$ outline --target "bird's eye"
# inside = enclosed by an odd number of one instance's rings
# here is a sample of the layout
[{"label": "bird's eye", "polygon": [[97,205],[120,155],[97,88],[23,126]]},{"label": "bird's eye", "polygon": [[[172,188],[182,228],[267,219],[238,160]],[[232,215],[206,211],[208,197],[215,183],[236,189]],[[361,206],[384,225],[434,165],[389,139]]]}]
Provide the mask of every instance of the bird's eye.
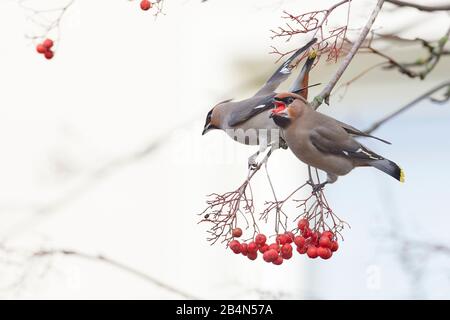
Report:
[{"label": "bird's eye", "polygon": [[294,100],[294,98],[290,97],[287,98],[287,103],[288,105],[292,103]]}]

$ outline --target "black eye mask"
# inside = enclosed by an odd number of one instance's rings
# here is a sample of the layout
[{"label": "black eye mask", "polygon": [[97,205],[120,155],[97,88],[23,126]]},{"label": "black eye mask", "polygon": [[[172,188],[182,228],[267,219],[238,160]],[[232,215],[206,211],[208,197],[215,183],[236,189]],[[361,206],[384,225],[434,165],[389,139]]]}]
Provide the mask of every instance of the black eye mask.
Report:
[{"label": "black eye mask", "polygon": [[286,106],[290,105],[295,99],[296,98],[290,97],[281,98],[275,97],[274,100],[284,103]]}]

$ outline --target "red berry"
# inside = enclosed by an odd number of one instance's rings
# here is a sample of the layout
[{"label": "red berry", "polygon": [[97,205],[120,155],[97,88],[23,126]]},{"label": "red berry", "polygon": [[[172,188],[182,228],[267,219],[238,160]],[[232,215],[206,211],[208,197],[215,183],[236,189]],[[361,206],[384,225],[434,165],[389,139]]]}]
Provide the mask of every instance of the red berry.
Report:
[{"label": "red berry", "polygon": [[309,223],[307,219],[300,219],[298,222],[298,227],[300,231],[303,231],[304,229],[309,227]]},{"label": "red berry", "polygon": [[53,47],[54,43],[53,40],[49,39],[46,39],[42,44],[47,50]]},{"label": "red berry", "polygon": [[241,246],[241,250],[240,250],[243,255],[246,256],[248,253],[248,244],[246,243],[242,243]]},{"label": "red berry", "polygon": [[284,252],[292,252],[292,245],[290,243],[286,243],[281,246],[281,250],[279,251]]},{"label": "red berry", "polygon": [[297,247],[303,247],[305,244],[305,238],[301,236],[297,236],[294,238],[294,242]]},{"label": "red berry", "polygon": [[326,236],[327,237],[331,240],[332,240],[334,236],[333,232],[329,231],[324,231],[322,234],[322,236]]},{"label": "red berry", "polygon": [[319,240],[319,246],[322,247],[327,248],[331,248],[331,241],[329,237],[328,236],[324,236],[322,235]]},{"label": "red berry", "polygon": [[264,251],[263,257],[264,261],[268,262],[272,262],[276,260],[278,258],[278,254],[276,250],[272,249],[270,249],[265,252]]},{"label": "red berry", "polygon": [[314,259],[315,257],[316,259],[318,255],[317,251],[317,247],[313,246],[309,246],[306,253],[307,253],[308,257]]},{"label": "red berry", "polygon": [[241,252],[241,244],[236,240],[232,240],[229,244],[230,249],[235,253],[238,254]]},{"label": "red berry", "polygon": [[257,254],[258,256],[257,252],[251,252],[249,251],[247,255],[247,258],[251,260],[256,260],[257,258]]},{"label": "red berry", "polygon": [[293,249],[291,244],[285,243],[287,244],[284,244],[281,248],[281,250],[280,250],[282,254],[285,254],[292,253],[292,251]]},{"label": "red berry", "polygon": [[331,242],[331,246],[330,248],[332,252],[334,252],[338,250],[339,246],[337,242],[338,241],[333,241]]},{"label": "red berry", "polygon": [[297,247],[297,252],[300,254],[304,254],[306,253],[308,248],[305,246],[301,247]]},{"label": "red berry", "polygon": [[317,250],[317,255],[321,257],[323,259],[329,259],[332,255],[331,249],[323,247],[319,247]]},{"label": "red berry", "polygon": [[306,239],[310,237],[311,237],[312,233],[312,231],[308,228],[310,227],[305,227],[301,232],[302,236]]},{"label": "red berry", "polygon": [[287,260],[291,258],[293,254],[292,251],[288,253],[281,253],[281,256],[282,258]]},{"label": "red berry", "polygon": [[293,232],[286,232],[285,234],[287,237],[287,243],[292,243],[294,240],[295,236]]},{"label": "red berry", "polygon": [[283,258],[280,256],[278,256],[272,263],[275,265],[281,265],[283,262]]},{"label": "red berry", "polygon": [[287,240],[289,240],[287,235],[283,234],[276,236],[276,242],[281,245],[283,245],[289,241]]},{"label": "red berry", "polygon": [[311,243],[315,245],[317,244],[320,237],[320,233],[318,232],[312,232],[311,237]]},{"label": "red berry", "polygon": [[46,51],[44,54],[45,58],[49,60],[53,58],[54,56],[54,52],[50,50]]},{"label": "red berry", "polygon": [[247,249],[249,253],[252,252],[257,252],[258,248],[257,244],[254,242],[250,242],[248,245]]},{"label": "red berry", "polygon": [[47,48],[42,44],[38,44],[36,47],[36,51],[41,54],[45,54],[43,53],[47,52]]},{"label": "red berry", "polygon": [[141,9],[145,11],[149,10],[152,6],[152,3],[148,0],[142,0],[140,4]]},{"label": "red berry", "polygon": [[276,252],[280,252],[280,247],[277,243],[273,243],[269,245],[269,249],[272,249],[276,251]]},{"label": "red berry", "polygon": [[268,249],[269,251],[269,246],[266,244],[265,244],[259,248],[259,250],[261,253],[265,253]]},{"label": "red berry", "polygon": [[238,237],[242,236],[242,229],[240,228],[236,228],[232,230],[232,236],[234,237]]},{"label": "red berry", "polygon": [[260,234],[256,235],[255,239],[255,243],[259,246],[263,246],[266,242],[267,239],[265,235],[263,234]]}]

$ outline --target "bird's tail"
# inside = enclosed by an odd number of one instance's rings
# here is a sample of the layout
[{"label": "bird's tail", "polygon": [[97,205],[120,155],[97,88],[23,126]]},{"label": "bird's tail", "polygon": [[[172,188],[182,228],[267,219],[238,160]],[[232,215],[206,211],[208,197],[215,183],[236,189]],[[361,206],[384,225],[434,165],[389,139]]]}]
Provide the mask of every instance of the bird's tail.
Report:
[{"label": "bird's tail", "polygon": [[374,160],[370,162],[370,165],[380,170],[396,179],[401,182],[405,182],[405,174],[403,170],[395,163],[394,162],[387,159],[383,159],[381,160]]}]

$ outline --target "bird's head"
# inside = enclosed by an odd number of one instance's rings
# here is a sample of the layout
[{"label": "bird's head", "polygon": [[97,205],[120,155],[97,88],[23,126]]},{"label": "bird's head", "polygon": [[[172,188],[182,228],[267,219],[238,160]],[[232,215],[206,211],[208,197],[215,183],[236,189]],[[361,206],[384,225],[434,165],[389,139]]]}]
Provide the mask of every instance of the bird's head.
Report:
[{"label": "bird's head", "polygon": [[206,134],[209,131],[215,129],[220,129],[220,118],[221,110],[226,104],[232,100],[233,99],[229,99],[219,103],[216,105],[208,112],[203,130],[202,135]]},{"label": "bird's head", "polygon": [[288,92],[278,93],[273,99],[273,102],[275,106],[271,111],[270,117],[272,118],[276,125],[282,128],[285,128],[291,124],[292,120],[296,118],[298,114],[297,109],[297,104],[293,103],[297,100],[300,100],[301,102],[305,102],[304,98],[297,94]]}]

